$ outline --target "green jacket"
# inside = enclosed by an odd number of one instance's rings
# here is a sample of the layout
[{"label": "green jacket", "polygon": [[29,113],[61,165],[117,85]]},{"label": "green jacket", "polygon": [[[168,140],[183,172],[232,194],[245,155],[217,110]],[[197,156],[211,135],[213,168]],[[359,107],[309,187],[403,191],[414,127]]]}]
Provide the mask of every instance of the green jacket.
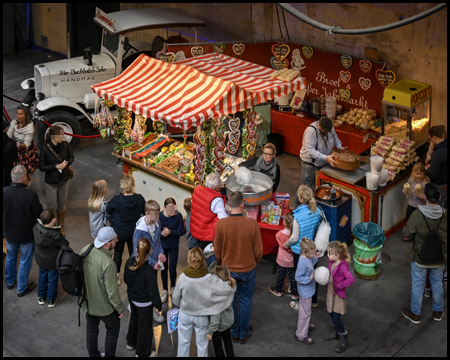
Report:
[{"label": "green jacket", "polygon": [[[442,213],[442,208],[439,206],[431,206],[427,205],[423,206],[419,205],[418,210],[415,210],[411,215],[403,230],[404,236],[411,240],[411,253],[410,251],[411,260],[420,265],[445,265],[447,256],[447,212]],[[433,264],[423,264],[420,259],[419,254],[429,230],[422,214],[426,215],[426,221],[432,230],[436,229],[439,223],[441,216],[444,216],[438,230],[438,233],[444,245],[445,258],[443,261]]]},{"label": "green jacket", "polygon": [[207,333],[212,336],[216,331],[222,332],[228,329],[233,325],[234,321],[234,313],[232,305],[231,304],[228,308],[221,313],[216,315],[210,316],[210,322]]},{"label": "green jacket", "polygon": [[[116,310],[119,314],[124,313],[125,309],[124,305],[120,297],[119,289],[117,283],[117,269],[116,265],[112,259],[110,252],[102,248],[98,249],[94,247],[84,261],[83,270],[85,279],[86,291],[86,300],[82,305],[81,310],[95,316],[108,316]],[[80,254],[84,253],[91,244],[87,244],[81,251]]]}]

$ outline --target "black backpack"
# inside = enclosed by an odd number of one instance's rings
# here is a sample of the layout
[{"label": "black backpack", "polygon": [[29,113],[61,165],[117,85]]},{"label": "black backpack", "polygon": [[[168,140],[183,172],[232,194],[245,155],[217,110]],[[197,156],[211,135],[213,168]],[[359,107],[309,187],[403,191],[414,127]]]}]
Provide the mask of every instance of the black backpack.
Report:
[{"label": "black backpack", "polygon": [[70,247],[63,245],[60,250],[56,260],[56,267],[60,275],[61,282],[64,290],[69,294],[75,296],[79,296],[77,301],[79,308],[78,318],[80,327],[80,309],[85,300],[88,306],[88,302],[85,296],[85,291],[83,291],[85,286],[83,270],[83,265],[84,261],[94,246],[92,243],[85,253],[78,255]]},{"label": "black backpack", "polygon": [[442,241],[438,233],[438,230],[441,224],[444,214],[441,218],[438,225],[435,230],[431,229],[423,213],[421,213],[429,230],[425,240],[420,251],[419,256],[420,260],[425,264],[431,264],[439,262],[444,261],[445,257],[444,246]]}]

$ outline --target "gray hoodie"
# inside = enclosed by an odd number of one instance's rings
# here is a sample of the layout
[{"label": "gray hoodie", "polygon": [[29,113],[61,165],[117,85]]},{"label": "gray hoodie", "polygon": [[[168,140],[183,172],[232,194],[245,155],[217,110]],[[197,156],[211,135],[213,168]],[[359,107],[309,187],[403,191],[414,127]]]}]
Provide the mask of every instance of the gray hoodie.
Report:
[{"label": "gray hoodie", "polygon": [[418,208],[420,212],[428,218],[433,219],[440,219],[443,214],[443,209],[441,206],[437,205],[418,205]]}]

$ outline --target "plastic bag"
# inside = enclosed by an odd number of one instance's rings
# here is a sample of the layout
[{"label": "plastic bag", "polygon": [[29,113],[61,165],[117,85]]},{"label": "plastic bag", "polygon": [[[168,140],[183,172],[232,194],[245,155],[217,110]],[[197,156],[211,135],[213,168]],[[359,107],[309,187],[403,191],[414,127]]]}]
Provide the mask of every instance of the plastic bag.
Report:
[{"label": "plastic bag", "polygon": [[368,244],[369,247],[371,248],[382,245],[386,238],[384,234],[383,229],[378,225],[374,223],[370,222],[361,223],[357,224],[353,227],[353,233],[356,238]]}]

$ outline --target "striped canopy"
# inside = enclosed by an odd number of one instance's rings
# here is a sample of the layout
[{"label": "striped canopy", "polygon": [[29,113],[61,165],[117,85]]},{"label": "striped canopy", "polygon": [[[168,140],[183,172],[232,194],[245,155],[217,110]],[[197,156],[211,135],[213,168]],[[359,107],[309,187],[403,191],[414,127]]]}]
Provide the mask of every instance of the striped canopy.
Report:
[{"label": "striped canopy", "polygon": [[270,78],[275,70],[221,54],[209,54],[185,60],[170,64],[141,54],[119,77],[91,86],[97,95],[113,101],[118,106],[156,121],[162,121],[172,126],[188,130],[192,126],[197,126],[210,118],[218,118],[222,115],[229,115],[274,98],[274,96],[281,96],[305,87],[304,82],[300,77],[289,83]]}]

